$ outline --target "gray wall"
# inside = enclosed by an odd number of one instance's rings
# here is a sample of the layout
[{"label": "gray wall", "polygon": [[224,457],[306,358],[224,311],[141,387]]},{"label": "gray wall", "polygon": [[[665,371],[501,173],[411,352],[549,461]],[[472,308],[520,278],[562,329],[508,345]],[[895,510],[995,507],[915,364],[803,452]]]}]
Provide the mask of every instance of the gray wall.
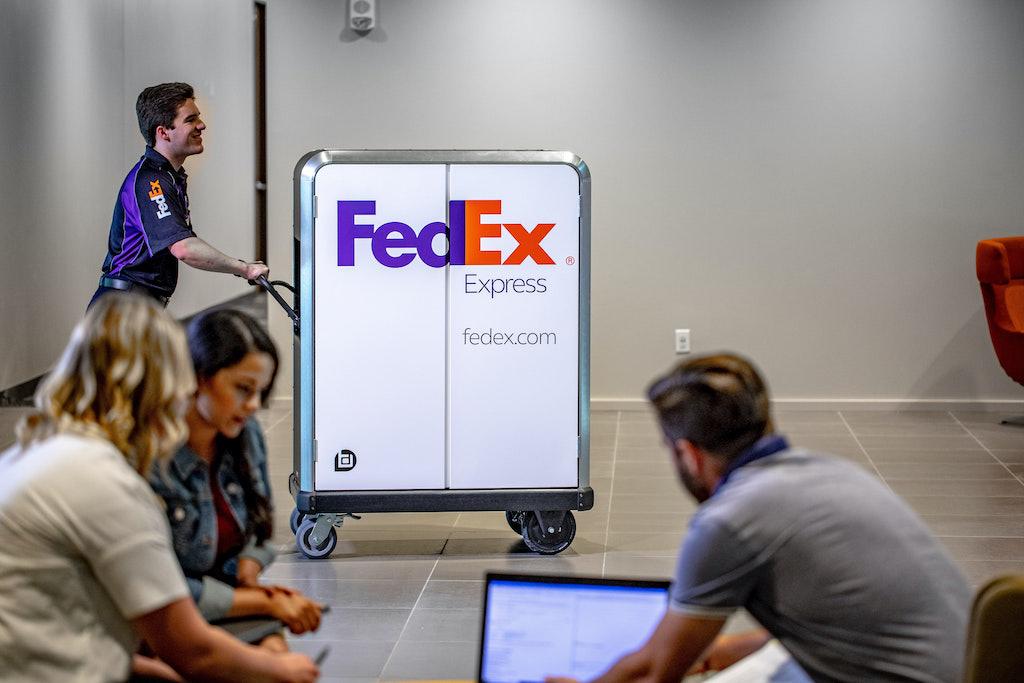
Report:
[{"label": "gray wall", "polygon": [[[315,148],[539,148],[575,150],[593,171],[593,396],[598,399],[636,399],[651,376],[673,362],[673,328],[689,327],[695,351],[738,349],[758,360],[782,399],[1020,399],[1022,390],[1002,374],[990,347],[973,266],[975,242],[983,237],[1024,231],[1024,2],[989,0],[832,0],[576,1],[381,0],[378,29],[363,39],[344,31],[345,5],[335,0],[271,0],[269,6],[272,263],[288,261],[292,167],[301,154]],[[272,315],[279,340],[289,339],[284,316]]]},{"label": "gray wall", "polygon": [[[0,320],[0,388],[9,387],[45,372],[55,360],[96,287],[116,192],[129,167],[140,157],[144,146],[134,115],[135,97],[144,86],[170,80],[188,81],[197,88],[199,106],[208,125],[206,153],[185,163],[190,175],[190,196],[194,226],[202,237],[231,254],[250,258],[254,250],[253,205],[252,3],[247,0],[183,0],[172,5],[152,0],[0,0],[0,127],[6,138],[0,173]],[[239,279],[184,269],[171,311],[182,316],[248,290]]]},{"label": "gray wall", "polygon": [[[790,399],[1019,399],[1021,390],[1001,373],[990,349],[973,270],[973,244],[984,236],[1024,232],[1024,5],[1014,0],[771,0],[498,2],[494,0],[381,0],[378,30],[361,38],[344,30],[345,3],[337,0],[270,0],[268,21],[271,263],[274,275],[290,279],[291,173],[298,156],[313,148],[570,148],[588,161],[594,174],[592,394],[599,399],[635,399],[650,376],[673,362],[672,329],[691,327],[695,352],[732,347],[753,356],[765,368],[777,396]],[[152,0],[4,0],[0,33],[0,123],[7,136],[0,174],[0,330],[0,388],[42,373],[52,362],[95,284],[116,186],[142,149],[131,108],[139,88],[175,78],[195,83],[209,128],[206,154],[189,161],[194,221],[201,235],[231,254],[252,254],[251,3],[239,0],[177,2],[172,13]],[[186,271],[172,311],[182,315],[247,290],[234,278]],[[280,343],[290,344],[288,322],[274,309],[270,316]]]}]

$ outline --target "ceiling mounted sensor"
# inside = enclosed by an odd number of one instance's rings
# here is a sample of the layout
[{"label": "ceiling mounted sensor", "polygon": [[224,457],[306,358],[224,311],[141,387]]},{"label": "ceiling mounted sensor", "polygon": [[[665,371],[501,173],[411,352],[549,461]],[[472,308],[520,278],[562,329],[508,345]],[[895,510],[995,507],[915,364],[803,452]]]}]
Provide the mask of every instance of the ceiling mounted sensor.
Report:
[{"label": "ceiling mounted sensor", "polygon": [[367,33],[376,27],[376,10],[377,0],[349,0],[348,4],[349,8],[349,25],[352,30],[362,33]]}]

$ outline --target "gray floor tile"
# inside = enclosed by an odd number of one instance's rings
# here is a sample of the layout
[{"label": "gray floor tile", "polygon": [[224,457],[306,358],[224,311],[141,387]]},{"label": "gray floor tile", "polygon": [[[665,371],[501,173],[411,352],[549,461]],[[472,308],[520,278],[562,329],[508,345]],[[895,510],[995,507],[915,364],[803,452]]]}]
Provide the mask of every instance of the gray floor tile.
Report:
[{"label": "gray floor tile", "polygon": [[861,425],[868,425],[929,424],[956,424],[956,420],[953,415],[945,411],[845,411],[840,411],[844,420],[855,428]]},{"label": "gray floor tile", "polygon": [[986,425],[999,425],[1001,420],[1007,418],[1020,417],[1020,414],[1000,412],[980,411],[953,411],[952,416],[968,427]]},{"label": "gray floor tile", "polygon": [[620,446],[616,454],[616,462],[631,461],[662,462],[671,457],[671,453],[666,446],[653,446],[644,447],[636,446]]},{"label": "gray floor tile", "polygon": [[677,555],[681,540],[681,534],[676,532],[610,532],[607,537],[607,551],[625,551],[648,555]]},{"label": "gray floor tile", "polygon": [[924,464],[933,463],[972,463],[991,464],[997,460],[993,455],[979,446],[978,450],[919,450],[866,448],[868,456],[876,463],[920,463]]},{"label": "gray floor tile", "polygon": [[993,450],[1015,450],[1024,448],[1024,435],[976,435],[977,439],[986,449]]},{"label": "gray floor tile", "polygon": [[842,419],[838,411],[826,411],[787,409],[783,407],[776,407],[773,411],[776,422],[781,424],[792,423],[790,424],[802,423],[812,424],[819,423],[835,423],[842,424]]},{"label": "gray floor tile", "polygon": [[1024,484],[1013,478],[972,480],[962,479],[934,480],[906,480],[894,479],[887,477],[886,480],[892,490],[900,495],[953,496],[1015,496],[1024,497]]},{"label": "gray floor tile", "polygon": [[5,407],[0,409],[0,450],[4,450],[15,442],[16,438],[15,430],[16,426],[23,416],[34,410],[30,407]]},{"label": "gray floor tile", "polygon": [[482,613],[480,609],[432,609],[417,607],[414,611],[402,636],[402,642],[458,642],[479,643]]},{"label": "gray floor tile", "polygon": [[664,448],[664,437],[658,432],[652,430],[650,433],[618,434],[617,440],[617,444],[620,449],[627,449],[636,448],[649,449]]},{"label": "gray floor tile", "polygon": [[869,451],[876,448],[883,449],[909,449],[938,451],[942,450],[969,450],[979,448],[979,444],[973,437],[966,435],[962,436],[869,436],[859,437],[862,446]]},{"label": "gray floor tile", "polygon": [[1013,476],[1005,467],[995,462],[987,463],[950,463],[946,462],[932,463],[881,463],[875,462],[876,467],[886,480],[909,479],[918,480],[935,479],[970,480],[987,479],[997,479],[1012,480]]},{"label": "gray floor tile", "polygon": [[840,422],[835,423],[814,423],[790,425],[789,424],[778,426],[777,431],[785,436],[793,443],[800,443],[803,439],[811,437],[845,437],[850,435],[850,431],[846,424]]},{"label": "gray floor tile", "polygon": [[466,680],[475,678],[477,668],[478,644],[469,642],[419,642],[407,641],[403,639],[397,645],[382,674],[382,679],[393,680]]},{"label": "gray floor tile", "polygon": [[669,478],[678,481],[677,472],[672,463],[672,456],[666,451],[662,451],[661,456],[658,460],[635,460],[621,459],[616,462],[614,473],[616,477],[656,477]]},{"label": "gray floor tile", "polygon": [[810,435],[796,439],[790,439],[791,443],[795,446],[812,450],[833,453],[838,450],[857,452],[861,452],[861,447],[853,436],[848,433],[844,435]]},{"label": "gray floor tile", "polygon": [[654,412],[646,407],[642,410],[624,410],[618,413],[618,419],[620,424],[635,423],[635,422],[644,423],[649,423],[653,425],[657,425],[657,419]]},{"label": "gray floor tile", "polygon": [[331,605],[332,609],[339,608],[383,609],[412,609],[425,586],[425,581],[348,580],[293,579],[288,584],[315,600]]},{"label": "gray floor tile", "polygon": [[613,493],[611,504],[611,510],[612,516],[620,513],[651,513],[675,516],[681,513],[690,514],[697,508],[695,501],[685,491],[681,490],[677,493],[660,495],[626,494]]},{"label": "gray floor tile", "polygon": [[863,466],[868,469],[874,472],[874,464],[872,459],[865,453],[861,450],[844,449],[842,450],[828,452],[829,455],[836,456]]},{"label": "gray floor tile", "polygon": [[841,447],[826,449],[820,449],[820,452],[830,455],[841,457],[848,460],[859,463],[870,463],[872,459],[858,446],[850,446],[846,447]]},{"label": "gray floor tile", "polygon": [[604,563],[605,576],[612,577],[667,579],[671,579],[674,575],[676,563],[676,556],[661,555],[657,556],[644,556],[631,553],[608,553]]},{"label": "gray floor tile", "polygon": [[327,658],[321,666],[321,673],[325,678],[338,677],[347,679],[352,677],[361,678],[376,678],[380,676],[385,664],[395,647],[394,643],[366,641],[359,643],[358,647],[353,647],[343,635],[336,640],[330,641],[307,639],[289,639],[289,645],[292,650],[314,657],[327,645],[331,648]]},{"label": "gray floor tile", "polygon": [[607,529],[612,532],[683,532],[688,526],[692,515],[682,513],[676,514],[642,513],[618,512],[610,517]]},{"label": "gray floor tile", "polygon": [[627,476],[623,473],[616,473],[614,488],[615,494],[673,495],[681,492],[681,487],[676,477],[672,476]]},{"label": "gray floor tile", "polygon": [[[979,421],[975,422],[965,422],[961,421],[961,424],[973,434],[997,434],[1011,436],[1015,435],[1020,436],[1024,436],[1024,427],[1016,424],[1004,424],[1000,421],[996,422],[987,423]],[[1019,419],[1023,416],[1016,416]]]},{"label": "gray floor tile", "polygon": [[[446,557],[460,557],[471,558],[492,557],[496,555],[534,555],[523,543],[521,536],[516,536],[510,528],[505,532],[493,532],[489,534],[480,531],[466,530],[459,530],[453,531],[452,537],[446,541],[442,555]],[[573,547],[571,551],[575,552],[577,548]]]},{"label": "gray floor tile", "polygon": [[946,536],[1014,537],[1024,537],[1024,516],[958,515],[930,515],[922,518],[935,535]]},{"label": "gray floor tile", "polygon": [[1024,464],[1024,449],[989,449],[992,456],[997,460],[1008,465],[1019,464]]},{"label": "gray floor tile", "polygon": [[600,576],[603,562],[603,553],[587,554],[568,554],[563,553],[552,556],[539,556],[532,553],[512,556],[502,556],[483,558],[470,558],[451,556],[443,556],[435,569],[431,580],[459,580],[482,581],[486,572],[540,574],[555,574],[585,576]]},{"label": "gray floor tile", "polygon": [[357,642],[374,641],[392,643],[397,642],[412,612],[411,608],[407,609],[344,608],[333,608],[323,616],[321,627],[316,633],[310,634],[308,638],[314,640],[339,640]]},{"label": "gray floor tile", "polygon": [[1002,516],[1008,515],[1015,516],[1024,516],[1024,500],[1018,497],[1006,497],[986,496],[982,497],[918,496],[904,496],[904,498],[918,514],[923,516],[938,515],[958,515],[975,516],[979,515]]},{"label": "gray floor tile", "polygon": [[654,434],[660,439],[662,435],[661,429],[656,419],[652,416],[649,420],[643,421],[622,421],[617,426],[617,432],[622,435],[641,435],[646,436]]},{"label": "gray floor tile", "polygon": [[976,589],[989,580],[998,576],[1021,574],[1024,569],[1021,562],[1017,561],[995,560],[968,560],[957,563],[965,574],[969,583]]},{"label": "gray floor tile", "polygon": [[990,560],[999,561],[1014,561],[1019,563],[1020,568],[1024,571],[1024,538],[945,537],[939,537],[955,559],[966,561]]},{"label": "gray floor tile", "polygon": [[267,582],[279,582],[287,584],[295,580],[307,579],[312,580],[347,580],[360,579],[426,581],[437,562],[436,557],[398,557],[386,559],[369,559],[360,557],[344,558],[332,558],[317,561],[299,560],[296,555],[295,561],[286,562],[278,561],[271,565],[263,575]]},{"label": "gray floor tile", "polygon": [[955,423],[934,423],[923,422],[919,423],[871,424],[863,424],[851,425],[853,432],[858,438],[869,436],[920,436],[924,437],[945,436],[970,436],[964,427]]}]

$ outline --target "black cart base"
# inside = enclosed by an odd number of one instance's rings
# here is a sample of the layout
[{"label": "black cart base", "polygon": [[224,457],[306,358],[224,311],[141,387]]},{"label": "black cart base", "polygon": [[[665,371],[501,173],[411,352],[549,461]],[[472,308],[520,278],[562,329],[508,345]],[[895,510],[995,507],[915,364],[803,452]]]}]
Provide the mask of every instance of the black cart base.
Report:
[{"label": "black cart base", "polygon": [[591,487],[573,489],[361,491],[355,492],[306,492],[297,490],[296,480],[293,476],[289,482],[297,504],[291,518],[291,529],[295,533],[297,549],[309,559],[324,559],[332,553],[337,543],[337,528],[341,527],[346,517],[356,518],[363,513],[398,512],[504,511],[510,528],[521,536],[529,549],[540,554],[556,554],[569,547],[575,535],[575,522],[572,512],[590,510],[594,503],[594,493]]}]

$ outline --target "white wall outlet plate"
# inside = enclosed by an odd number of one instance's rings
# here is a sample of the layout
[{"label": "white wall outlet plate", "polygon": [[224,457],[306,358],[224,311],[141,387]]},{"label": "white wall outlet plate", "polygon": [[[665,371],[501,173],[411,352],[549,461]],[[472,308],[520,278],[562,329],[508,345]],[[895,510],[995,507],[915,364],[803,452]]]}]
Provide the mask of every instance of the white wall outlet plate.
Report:
[{"label": "white wall outlet plate", "polygon": [[690,343],[690,329],[675,329],[675,352],[678,354],[685,354],[690,353],[691,348]]}]

